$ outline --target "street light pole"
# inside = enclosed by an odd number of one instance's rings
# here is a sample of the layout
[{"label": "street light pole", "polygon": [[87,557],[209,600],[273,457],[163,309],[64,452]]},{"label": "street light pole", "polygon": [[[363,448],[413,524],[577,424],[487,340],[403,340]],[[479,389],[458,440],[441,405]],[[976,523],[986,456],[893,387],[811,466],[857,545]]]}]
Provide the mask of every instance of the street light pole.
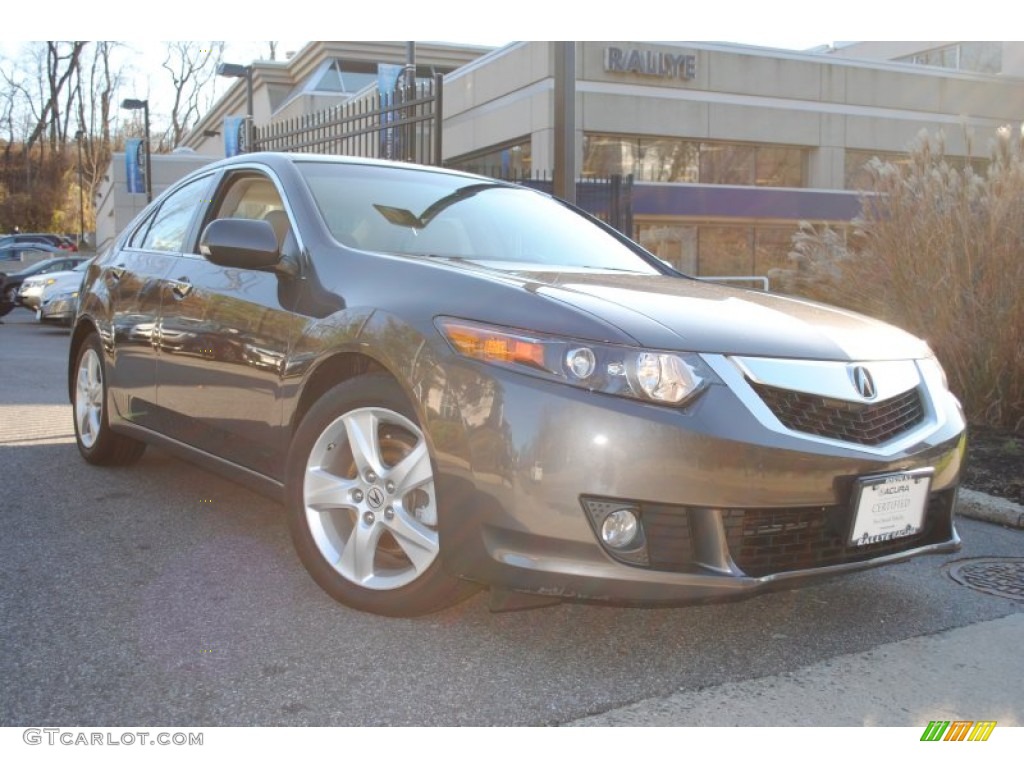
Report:
[{"label": "street light pole", "polygon": [[123,109],[134,110],[142,109],[144,114],[144,127],[145,135],[144,140],[145,150],[145,158],[146,170],[145,168],[147,203],[152,202],[152,184],[151,159],[150,126],[149,109],[148,100],[130,99],[125,99],[121,105]]},{"label": "street light pole", "polygon": [[78,175],[79,197],[79,234],[76,245],[80,249],[85,238],[84,219],[84,200],[83,177],[82,154],[82,140],[84,136],[84,131],[80,129],[75,134],[78,153]]}]

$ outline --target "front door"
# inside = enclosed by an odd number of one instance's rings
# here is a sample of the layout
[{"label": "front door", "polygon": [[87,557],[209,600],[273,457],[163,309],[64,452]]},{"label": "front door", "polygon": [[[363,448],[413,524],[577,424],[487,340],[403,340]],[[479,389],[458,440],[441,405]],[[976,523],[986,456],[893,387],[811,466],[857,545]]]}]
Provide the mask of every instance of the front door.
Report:
[{"label": "front door", "polygon": [[[180,255],[167,275],[162,293],[159,377],[159,406],[170,418],[171,436],[198,448],[275,478],[282,475],[287,443],[282,426],[282,378],[289,345],[303,326],[303,320],[291,313],[296,286],[293,277],[268,271],[220,267],[204,259],[194,247],[193,252]],[[253,169],[225,175],[205,221],[221,218],[264,219],[272,223],[283,251],[297,251],[298,245],[278,187],[270,177]]]}]

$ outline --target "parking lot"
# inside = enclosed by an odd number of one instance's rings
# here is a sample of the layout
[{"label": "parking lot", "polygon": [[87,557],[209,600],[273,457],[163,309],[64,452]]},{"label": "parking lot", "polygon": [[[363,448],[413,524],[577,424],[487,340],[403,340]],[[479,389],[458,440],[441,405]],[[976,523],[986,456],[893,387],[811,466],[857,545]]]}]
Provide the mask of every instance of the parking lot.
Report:
[{"label": "parking lot", "polygon": [[[969,590],[946,576],[944,566],[963,557],[1021,556],[1023,533],[972,520],[960,520],[964,551],[948,557],[928,557],[820,584],[728,604],[651,609],[568,604],[524,612],[490,613],[485,592],[446,612],[409,621],[356,613],[333,602],[310,580],[292,550],[281,506],[153,448],[129,470],[86,466],[77,453],[66,390],[67,331],[39,326],[28,312],[19,308],[0,324],[0,470],[3,486],[0,556],[0,726],[65,725],[561,725],[643,700],[803,670],[817,662],[1022,612],[1024,603]],[[767,707],[762,724],[780,724]]]}]

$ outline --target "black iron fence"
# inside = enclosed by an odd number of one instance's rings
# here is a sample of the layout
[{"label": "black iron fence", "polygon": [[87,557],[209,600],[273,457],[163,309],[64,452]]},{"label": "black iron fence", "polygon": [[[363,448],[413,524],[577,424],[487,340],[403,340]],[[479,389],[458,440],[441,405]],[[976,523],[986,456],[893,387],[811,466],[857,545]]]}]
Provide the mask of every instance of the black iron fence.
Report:
[{"label": "black iron fence", "polygon": [[439,166],[441,160],[443,84],[441,74],[429,80],[417,82],[413,87],[399,86],[393,94],[383,95],[376,91],[319,112],[255,127],[255,149],[261,151],[304,152],[391,159]]},{"label": "black iron fence", "polygon": [[[630,238],[634,238],[633,221],[633,175],[613,175],[609,177],[588,177],[578,179],[576,186],[576,206],[600,219]],[[553,181],[549,172],[517,173],[509,170],[477,167],[462,169],[478,174],[509,181],[543,191],[549,194],[553,194]]]}]

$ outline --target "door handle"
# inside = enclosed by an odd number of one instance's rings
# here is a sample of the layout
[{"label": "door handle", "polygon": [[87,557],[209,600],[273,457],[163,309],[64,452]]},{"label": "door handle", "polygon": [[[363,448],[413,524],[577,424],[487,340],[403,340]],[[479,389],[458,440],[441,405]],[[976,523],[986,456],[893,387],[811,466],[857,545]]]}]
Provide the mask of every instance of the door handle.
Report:
[{"label": "door handle", "polygon": [[113,277],[115,281],[119,281],[123,276],[126,270],[123,264],[119,264],[110,268],[110,273]]},{"label": "door handle", "polygon": [[193,286],[188,278],[183,276],[172,282],[172,291],[176,299],[181,300],[186,298],[193,291]]}]

